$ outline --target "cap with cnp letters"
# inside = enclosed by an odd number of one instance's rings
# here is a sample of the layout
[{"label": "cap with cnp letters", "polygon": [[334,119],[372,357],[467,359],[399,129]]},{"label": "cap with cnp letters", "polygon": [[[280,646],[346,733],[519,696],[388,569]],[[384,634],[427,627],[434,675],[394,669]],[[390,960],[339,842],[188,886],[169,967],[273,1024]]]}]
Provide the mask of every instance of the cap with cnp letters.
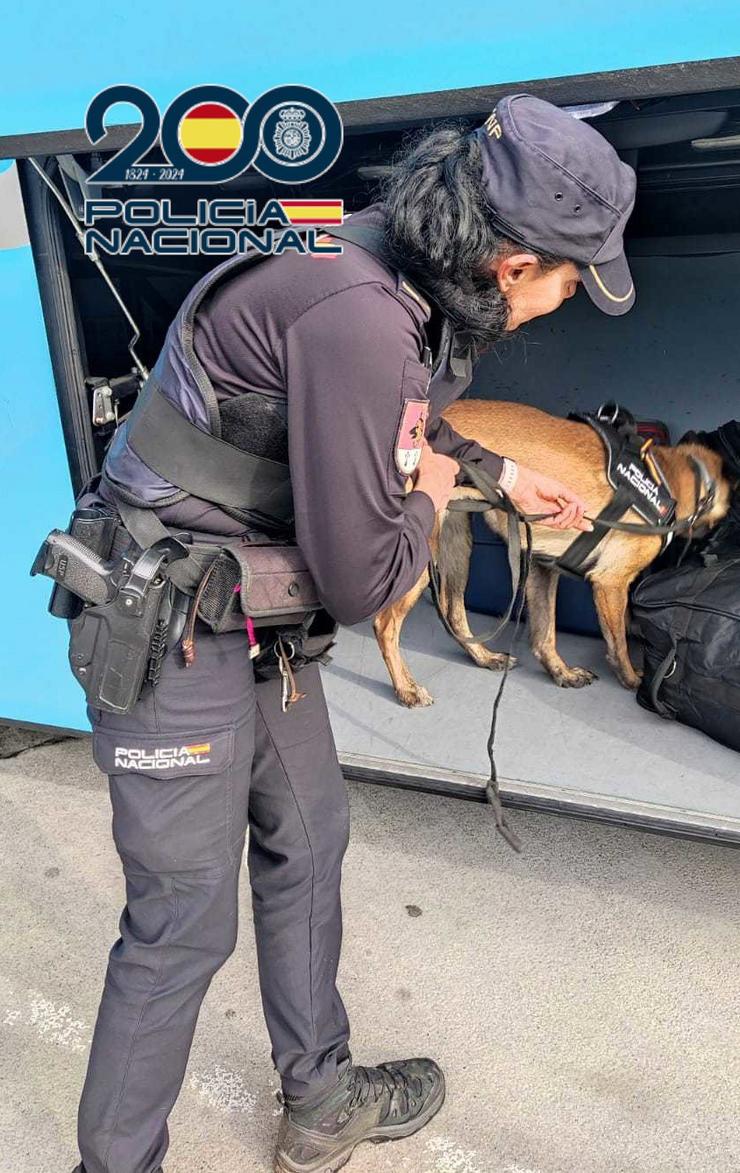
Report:
[{"label": "cap with cnp letters", "polygon": [[480,145],[486,199],[501,232],[529,248],[574,262],[580,269],[582,281],[593,302],[607,314],[621,315],[634,305],[635,291],[624,251],[623,234],[634,204],[636,183],[634,169],[620,160],[612,145],[590,125],[553,105],[526,93],[501,98],[486,123],[474,132]]}]

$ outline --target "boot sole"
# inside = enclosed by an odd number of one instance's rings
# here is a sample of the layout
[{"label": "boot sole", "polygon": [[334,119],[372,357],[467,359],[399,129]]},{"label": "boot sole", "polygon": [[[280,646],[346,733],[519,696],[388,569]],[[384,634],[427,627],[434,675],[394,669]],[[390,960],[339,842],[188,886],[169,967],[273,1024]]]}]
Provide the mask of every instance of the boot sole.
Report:
[{"label": "boot sole", "polygon": [[275,1173],[336,1173],[348,1163],[357,1147],[367,1141],[375,1144],[407,1138],[413,1135],[427,1125],[442,1107],[445,1101],[446,1089],[443,1083],[438,1094],[416,1118],[404,1124],[381,1126],[352,1142],[346,1147],[329,1157],[307,1164],[297,1164],[279,1156],[275,1157],[274,1168]]}]

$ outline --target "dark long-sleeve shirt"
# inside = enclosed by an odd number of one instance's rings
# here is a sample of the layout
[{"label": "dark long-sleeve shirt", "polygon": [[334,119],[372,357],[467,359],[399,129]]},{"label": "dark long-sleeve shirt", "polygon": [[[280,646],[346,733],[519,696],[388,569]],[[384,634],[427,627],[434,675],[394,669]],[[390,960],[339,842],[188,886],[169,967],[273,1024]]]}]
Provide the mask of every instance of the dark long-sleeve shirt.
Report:
[{"label": "dark long-sleeve shirt", "polygon": [[[318,259],[289,253],[260,263],[219,286],[195,318],[195,350],[220,400],[255,390],[287,402],[289,455],[297,537],[326,608],[341,622],[350,625],[374,614],[405,594],[419,578],[427,562],[435,512],[431,499],[421,491],[406,492],[407,474],[397,456],[408,405],[428,404],[430,372],[422,361],[424,326],[431,312],[423,296],[377,258],[357,245],[344,242],[342,257]],[[467,382],[440,371],[425,433],[435,451],[485,464],[496,480],[502,471],[500,458],[454,432],[438,413],[463,391]],[[383,212],[377,205],[356,217],[376,222]]]}]

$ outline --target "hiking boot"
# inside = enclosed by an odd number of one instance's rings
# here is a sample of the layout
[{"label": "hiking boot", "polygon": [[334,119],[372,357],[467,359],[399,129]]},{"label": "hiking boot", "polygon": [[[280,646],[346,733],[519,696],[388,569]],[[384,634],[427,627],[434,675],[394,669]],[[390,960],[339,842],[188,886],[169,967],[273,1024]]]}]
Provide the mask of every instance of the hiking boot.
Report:
[{"label": "hiking boot", "polygon": [[[79,1164],[73,1171],[73,1173],[87,1173],[83,1165]],[[153,1173],[163,1173],[162,1167],[160,1166]]]},{"label": "hiking boot", "polygon": [[408,1137],[428,1123],[443,1104],[445,1095],[444,1076],[437,1064],[428,1059],[412,1059],[382,1064],[377,1068],[347,1065],[337,1084],[317,1100],[282,1097],[284,1108],[278,1138],[274,1168],[277,1173],[334,1173],[348,1162],[355,1147],[362,1141],[380,1142]]}]

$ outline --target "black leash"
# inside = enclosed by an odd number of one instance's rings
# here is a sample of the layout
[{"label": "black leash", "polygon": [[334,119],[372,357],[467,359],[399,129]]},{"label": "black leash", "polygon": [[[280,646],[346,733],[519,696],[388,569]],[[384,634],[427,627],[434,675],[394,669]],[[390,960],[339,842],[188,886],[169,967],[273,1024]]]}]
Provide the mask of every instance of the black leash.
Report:
[{"label": "black leash", "polygon": [[[522,850],[521,841],[507,820],[501,801],[498,775],[494,751],[498,713],[511,666],[513,653],[519,636],[525,599],[525,588],[531,564],[532,542],[530,525],[525,523],[527,541],[522,550],[517,528],[517,544],[519,548],[518,571],[511,601],[505,615],[493,633],[482,636],[472,636],[463,643],[489,641],[513,618],[514,626],[508,648],[506,662],[492,708],[491,722],[486,746],[490,770],[485,792],[486,800],[492,808],[497,830],[512,849],[518,853]],[[444,627],[456,642],[461,642],[450,625],[441,603],[438,570],[430,560],[429,569],[430,586],[435,607]],[[513,504],[508,503],[516,516]]]},{"label": "black leash", "polygon": [[[431,591],[436,610],[445,629],[457,643],[490,642],[513,619],[514,625],[508,649],[506,662],[493,704],[487,747],[490,771],[485,793],[486,800],[492,809],[497,831],[513,850],[519,853],[522,849],[521,841],[507,820],[500,797],[500,787],[494,751],[498,713],[511,666],[513,654],[520,632],[525,599],[526,586],[532,562],[532,537],[531,524],[548,515],[525,516],[520,514],[512,502],[482,470],[465,462],[459,462],[462,469],[477,489],[484,494],[486,500],[469,499],[450,502],[448,507],[457,506],[455,511],[480,512],[496,508],[507,512],[508,539],[507,549],[512,579],[512,597],[506,612],[494,629],[489,632],[461,639],[454,631],[442,607],[439,574],[433,559],[429,564],[429,575]],[[522,547],[519,525],[524,525],[526,540]]]},{"label": "black leash", "polygon": [[[643,536],[664,536],[668,534],[677,535],[690,532],[715,503],[716,493],[716,484],[710,476],[703,462],[695,456],[690,456],[695,482],[696,503],[693,512],[687,517],[665,525],[653,525],[646,522],[632,523],[584,515],[585,520],[590,522],[594,527]],[[503,492],[488,475],[475,466],[459,460],[460,466],[475,488],[483,494],[484,500],[473,498],[451,500],[446,507],[451,511],[476,512],[487,512],[491,509],[505,509]],[[547,519],[551,514],[527,515],[518,514],[519,521],[533,524]],[[626,512],[632,504],[625,504]]]},{"label": "black leash", "polygon": [[[532,536],[531,525],[547,519],[551,514],[524,515],[519,512],[516,507],[486,472],[476,466],[459,460],[460,467],[475,488],[482,493],[484,500],[473,498],[462,498],[448,502],[447,509],[452,512],[488,512],[494,508],[507,513],[507,552],[512,582],[512,597],[505,613],[495,627],[489,631],[462,639],[455,634],[442,610],[438,608],[441,620],[447,631],[458,643],[467,644],[479,642],[486,643],[494,639],[515,616],[519,595],[524,595],[531,559]],[[439,598],[439,585],[437,567],[430,561],[430,581]],[[520,525],[524,527],[529,555],[525,562],[522,558],[522,548]]]},{"label": "black leash", "polygon": [[[521,852],[523,845],[506,818],[500,796],[500,788],[494,752],[498,713],[511,666],[513,652],[519,637],[529,574],[533,556],[532,524],[545,520],[551,514],[521,515],[513,503],[483,469],[464,461],[458,461],[462,470],[484,499],[470,498],[450,501],[447,507],[451,512],[488,512],[491,508],[503,510],[507,515],[507,549],[512,581],[512,597],[504,615],[495,627],[488,632],[461,638],[454,631],[442,607],[438,569],[431,558],[428,568],[431,592],[435,608],[446,631],[458,644],[487,643],[494,639],[513,618],[514,624],[502,677],[493,704],[490,728],[486,746],[490,769],[489,779],[486,785],[486,799],[493,810],[497,831],[514,851]],[[592,525],[627,533],[664,535],[686,533],[685,553],[691,538],[691,532],[698,520],[713,506],[716,487],[700,460],[692,457],[696,487],[696,506],[690,517],[664,526],[626,523],[604,518],[586,518]],[[524,527],[526,542],[522,548],[520,525]]]}]

